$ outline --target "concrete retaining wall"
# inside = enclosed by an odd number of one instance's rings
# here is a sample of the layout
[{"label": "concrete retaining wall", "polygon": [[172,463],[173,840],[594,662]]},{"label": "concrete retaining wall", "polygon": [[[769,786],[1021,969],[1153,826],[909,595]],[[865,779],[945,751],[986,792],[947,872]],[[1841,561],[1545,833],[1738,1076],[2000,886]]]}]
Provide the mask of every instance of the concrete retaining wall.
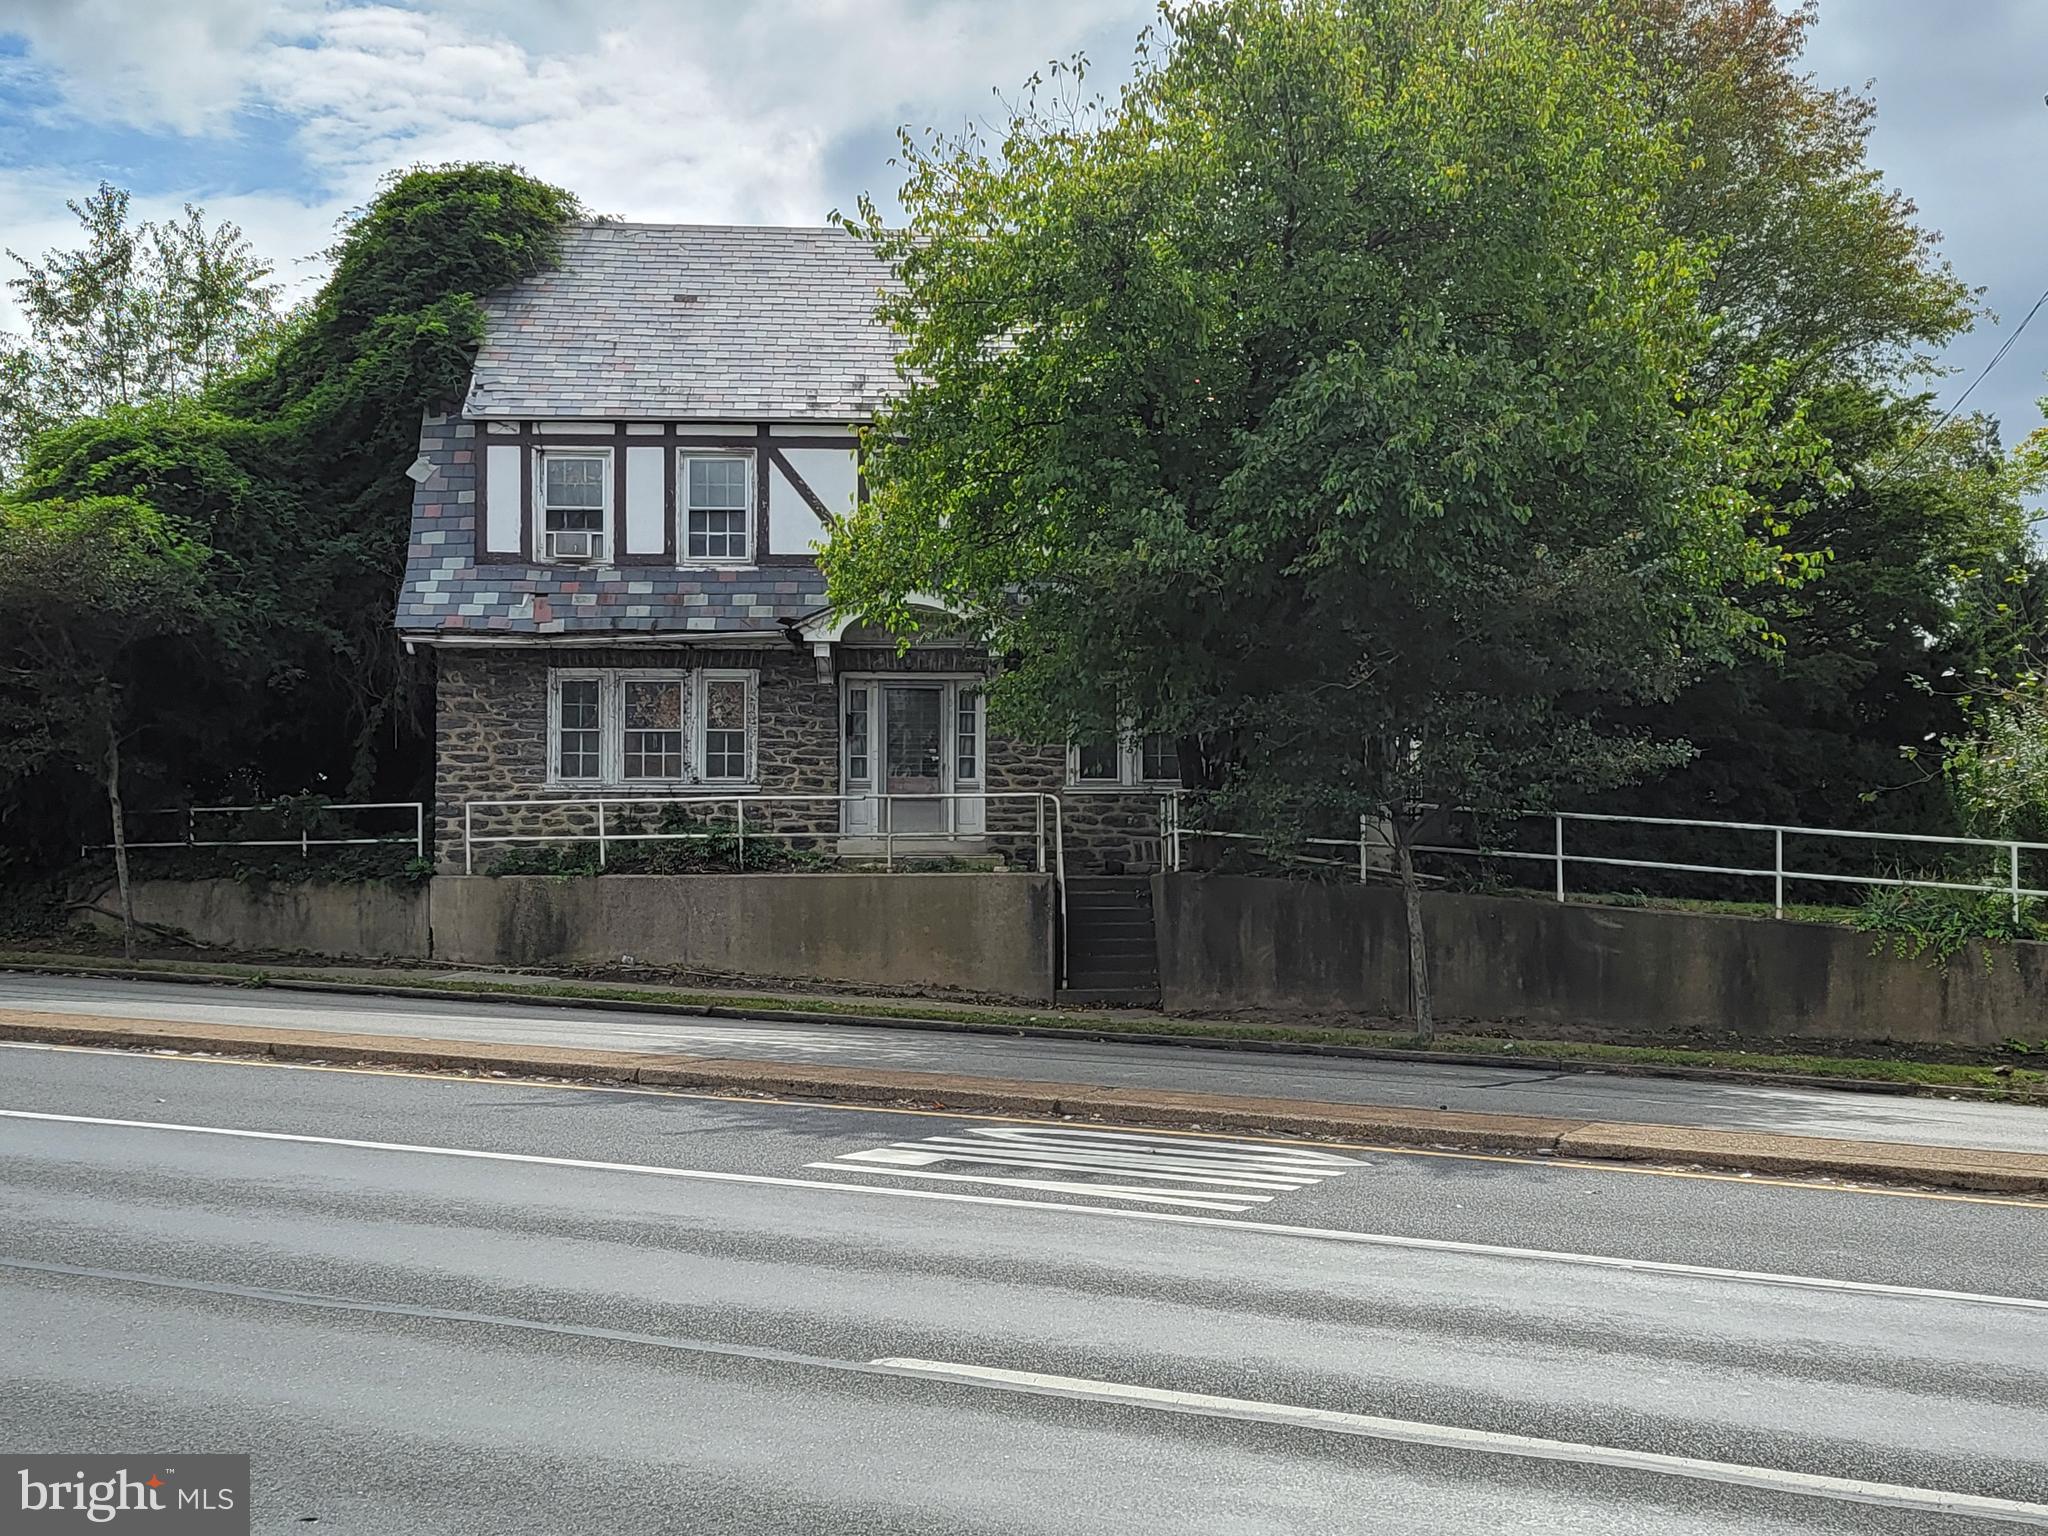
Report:
[{"label": "concrete retaining wall", "polygon": [[631,962],[768,979],[818,980],[860,984],[945,987],[1035,1000],[1051,998],[1054,984],[1054,897],[1049,876],[931,873],[927,874],[850,874],[555,877],[438,877],[431,882],[433,955],[448,962],[517,966],[603,966]]},{"label": "concrete retaining wall", "polygon": [[[1437,1008],[1441,1018],[1581,1027],[1847,1040],[1994,1044],[2006,1037],[2048,1035],[2048,945],[2030,943],[1958,955],[1943,971],[1928,961],[1875,953],[1873,936],[1838,926],[1510,898],[1436,894],[1423,898]],[[1154,877],[1163,1000],[1170,1010],[1286,1009],[1399,1016],[1406,1008],[1405,930],[1398,891],[1257,878],[1177,874]]]},{"label": "concrete retaining wall", "polygon": [[[368,883],[268,886],[220,879],[199,881],[147,880],[135,882],[131,891],[137,920],[184,932],[206,944],[234,948],[349,957],[425,959],[429,951],[428,891],[423,887]],[[111,890],[98,901],[103,911],[118,912],[118,895]],[[101,916],[95,921],[118,932],[119,919]]]}]

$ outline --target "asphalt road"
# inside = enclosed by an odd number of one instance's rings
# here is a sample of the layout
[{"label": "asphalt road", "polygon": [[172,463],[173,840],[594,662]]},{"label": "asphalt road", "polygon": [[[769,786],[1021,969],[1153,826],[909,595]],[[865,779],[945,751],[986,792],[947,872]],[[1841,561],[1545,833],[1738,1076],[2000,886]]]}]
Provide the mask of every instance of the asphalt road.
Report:
[{"label": "asphalt road", "polygon": [[2048,1526],[2048,1204],[1202,1137],[609,1089],[0,1046],[0,1442],[21,1450],[253,1453],[259,1532],[988,1533],[1895,1533],[1927,1536]]},{"label": "asphalt road", "polygon": [[2048,1109],[2022,1105],[1580,1073],[1447,1066],[837,1025],[667,1018],[646,1014],[456,1000],[446,1002],[0,973],[0,1007],[96,1015],[640,1050],[785,1061],[806,1060],[1023,1079],[1319,1099],[1340,1102],[1517,1113],[2033,1152],[2048,1151]]}]

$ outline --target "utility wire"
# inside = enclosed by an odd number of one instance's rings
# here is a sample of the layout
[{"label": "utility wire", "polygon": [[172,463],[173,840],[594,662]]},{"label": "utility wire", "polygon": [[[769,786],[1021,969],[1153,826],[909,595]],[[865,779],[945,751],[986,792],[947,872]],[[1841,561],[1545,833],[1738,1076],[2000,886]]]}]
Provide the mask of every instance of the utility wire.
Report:
[{"label": "utility wire", "polygon": [[2035,315],[2048,303],[2048,291],[2044,291],[2009,337],[2003,343],[1963,393],[1935,422],[1922,430],[1909,445],[1892,459],[1879,473],[1880,477],[1889,474],[1909,460],[1930,437],[1948,423],[2011,350]]}]

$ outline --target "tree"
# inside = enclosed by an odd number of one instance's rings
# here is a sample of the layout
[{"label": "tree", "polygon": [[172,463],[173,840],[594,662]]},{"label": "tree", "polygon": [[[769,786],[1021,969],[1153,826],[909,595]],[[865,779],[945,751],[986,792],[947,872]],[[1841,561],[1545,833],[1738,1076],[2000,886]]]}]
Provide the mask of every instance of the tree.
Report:
[{"label": "tree", "polygon": [[278,333],[280,285],[267,281],[273,270],[231,221],[209,228],[201,211],[187,204],[181,221],[129,224],[130,194],[103,182],[91,197],[66,204],[80,223],[87,243],[75,250],[51,250],[34,263],[9,249],[22,274],[8,281],[27,317],[27,338],[0,337],[0,470],[19,460],[35,435],[53,426],[118,406],[195,396],[260,354]]},{"label": "tree", "polygon": [[1779,642],[1714,667],[1668,702],[1633,711],[1643,729],[1694,741],[1695,759],[1598,807],[1666,815],[1947,831],[1954,815],[1935,762],[1941,740],[1962,733],[1974,644],[1968,571],[2024,558],[2027,540],[2020,509],[2031,471],[2002,459],[1994,425],[1976,418],[1942,424],[1922,389],[1934,354],[1977,319],[1976,297],[1940,257],[1939,237],[1867,159],[1875,104],[1858,92],[1818,87],[1800,61],[1816,12],[1811,2],[1784,9],[1768,0],[1622,0],[1618,7],[1655,116],[1683,127],[1686,161],[1659,201],[1664,222],[1713,256],[1703,301],[1724,317],[1695,385],[1708,394],[1749,363],[1783,367],[1782,406],[1802,405],[1840,479],[1805,482],[1760,498],[1788,525],[1779,542],[1824,561],[1824,580],[1765,596],[1758,610]]},{"label": "tree", "polygon": [[1833,474],[1788,485],[1771,498],[1785,545],[1826,557],[1822,580],[1754,595],[1751,607],[1779,641],[1709,670],[1670,699],[1633,712],[1637,724],[1655,733],[1681,732],[1698,750],[1690,761],[1602,806],[1646,814],[1833,826],[1869,826],[1937,833],[1952,829],[1953,809],[1938,772],[1940,742],[1966,733],[1970,697],[2017,670],[1987,654],[1987,647],[2012,644],[2007,618],[2017,595],[2005,575],[2026,568],[2026,497],[2039,477],[1999,451],[1994,425],[1975,417],[1939,425],[1932,406],[1862,382],[1839,381],[1815,389],[1807,402],[1807,422],[1824,438]]},{"label": "tree", "polygon": [[902,283],[882,311],[902,335],[905,392],[866,437],[871,497],[836,533],[825,556],[834,600],[898,629],[915,626],[911,595],[937,593],[1011,666],[990,686],[991,709],[1041,738],[1137,726],[1182,737],[1184,773],[1219,809],[1274,837],[1387,822],[1407,899],[1412,1006],[1421,1035],[1432,1023],[1413,851],[1433,805],[1523,808],[1572,787],[1623,782],[1682,756],[1683,743],[1619,725],[1605,700],[1668,695],[1697,663],[1755,629],[1729,594],[1807,574],[1748,529],[1762,488],[1812,464],[1797,418],[1773,415],[1768,380],[1742,369],[1708,400],[1690,387],[1712,344],[1704,254],[1658,221],[1683,159],[1672,132],[1642,113],[1632,57],[1577,4],[1472,0],[1231,0],[1174,7],[1117,102],[1091,111],[1059,75],[1015,112],[1002,139],[906,140],[905,227],[888,229],[868,202],[848,224],[895,264]]},{"label": "tree", "polygon": [[0,502],[0,657],[9,658],[0,681],[0,787],[56,767],[86,774],[100,786],[107,802],[120,898],[124,952],[133,958],[134,920],[128,868],[124,788],[132,746],[161,707],[148,685],[163,650],[199,631],[211,615],[205,568],[210,552],[151,508],[131,498],[105,497],[73,502]]},{"label": "tree", "polygon": [[1975,296],[1939,256],[1939,235],[1918,222],[1916,205],[1867,162],[1875,103],[1855,90],[1821,88],[1800,66],[1807,37],[1817,18],[1816,0],[1783,8],[1774,0],[1621,0],[1612,13],[1624,28],[1651,118],[1681,130],[1686,158],[1659,197],[1664,224],[1713,255],[1704,301],[1724,317],[1701,381],[1732,377],[1742,365],[1788,361],[1794,387],[1848,375],[1872,383],[1925,373],[1935,351],[1976,319]]},{"label": "tree", "polygon": [[[101,409],[41,432],[25,451],[11,493],[25,507],[128,497],[210,551],[202,576],[217,622],[193,633],[188,663],[156,679],[151,695],[166,704],[146,735],[155,787],[174,803],[195,796],[239,801],[310,792],[380,800],[415,796],[426,774],[430,692],[398,644],[392,612],[407,547],[421,416],[459,403],[483,328],[482,295],[549,265],[577,202],[568,194],[501,165],[419,168],[390,177],[372,203],[350,215],[332,252],[333,275],[281,332],[200,394]],[[82,808],[56,770],[0,785],[0,823],[9,842],[35,839],[40,860],[58,856]],[[199,239],[197,224],[176,237],[198,292],[229,262]],[[199,360],[220,355],[223,332],[198,305],[179,345]],[[0,640],[0,668],[32,666]]]}]

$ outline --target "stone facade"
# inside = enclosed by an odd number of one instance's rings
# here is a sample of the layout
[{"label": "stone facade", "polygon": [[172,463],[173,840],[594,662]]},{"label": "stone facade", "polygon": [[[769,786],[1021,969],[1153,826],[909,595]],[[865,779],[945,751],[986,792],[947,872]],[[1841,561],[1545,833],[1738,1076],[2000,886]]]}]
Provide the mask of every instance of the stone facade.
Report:
[{"label": "stone facade", "polygon": [[[548,787],[548,676],[551,668],[740,669],[757,673],[756,791],[760,796],[837,796],[840,791],[839,687],[834,679],[820,678],[812,653],[792,647],[595,647],[438,649],[436,831],[437,864],[448,874],[464,870],[465,805],[475,801],[568,798],[579,792]],[[1064,747],[1019,743],[989,734],[985,783],[988,791],[1057,793],[1069,873],[1155,869],[1160,863],[1158,791],[1069,788]],[[598,815],[593,807],[474,808],[470,812],[471,832],[479,838],[538,834],[594,836]],[[766,802],[748,807],[747,827],[789,835],[798,846],[836,847],[839,824],[838,801],[825,798],[806,804]],[[847,646],[836,657],[840,670],[865,672],[962,673],[982,670],[977,654],[950,647],[916,648],[900,656],[893,648]],[[979,843],[1017,868],[1031,868],[1036,856],[1038,811],[1031,802],[994,799],[986,803],[986,835]],[[732,825],[731,799],[708,787],[701,821],[707,828]],[[606,811],[608,834],[646,825],[652,813],[625,807]],[[475,869],[487,870],[502,843],[475,844]]]}]

